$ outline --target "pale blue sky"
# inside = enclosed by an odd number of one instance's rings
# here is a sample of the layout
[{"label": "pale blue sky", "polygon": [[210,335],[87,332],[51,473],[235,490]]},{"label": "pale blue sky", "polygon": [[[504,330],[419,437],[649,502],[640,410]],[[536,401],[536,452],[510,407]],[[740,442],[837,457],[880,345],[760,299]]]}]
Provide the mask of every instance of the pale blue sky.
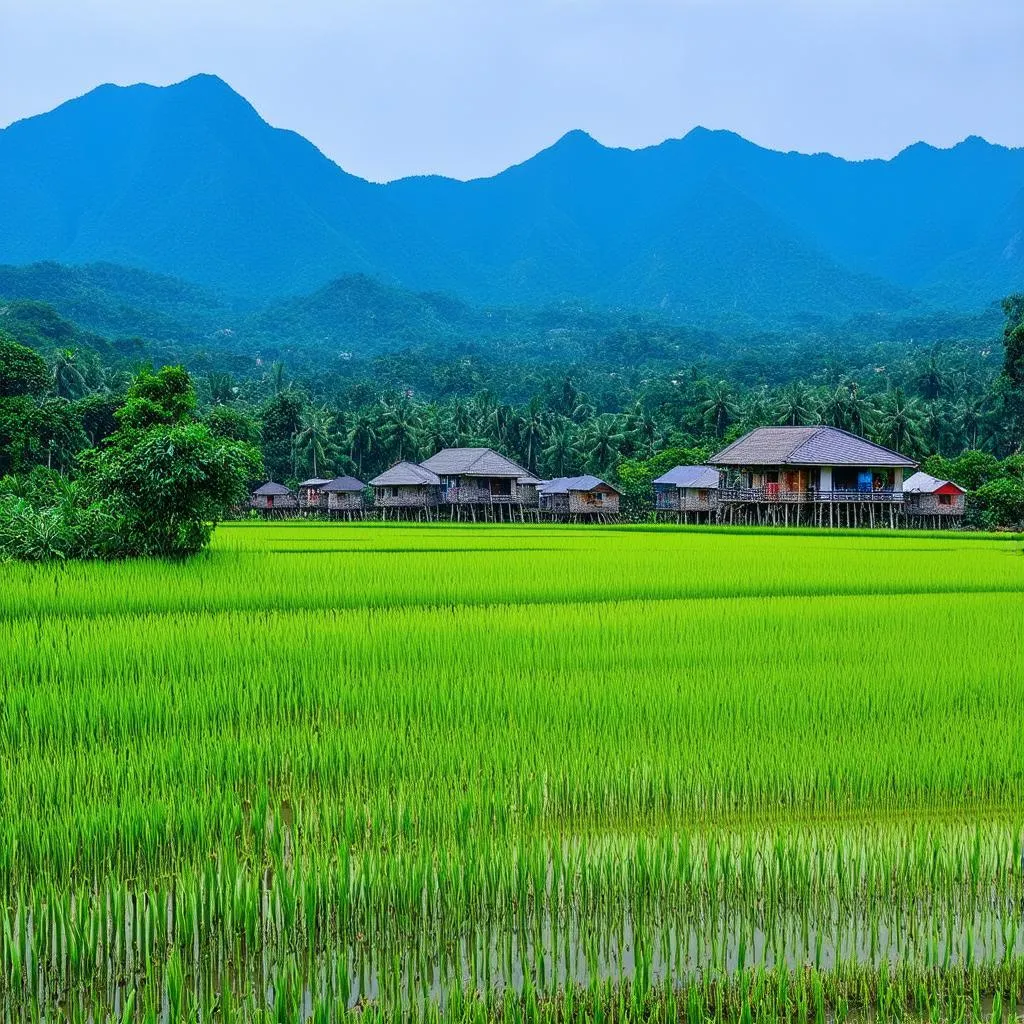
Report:
[{"label": "pale blue sky", "polygon": [[301,132],[349,171],[378,180],[427,171],[466,177],[489,174],[531,155],[571,128],[584,128],[605,144],[637,147],[681,135],[697,124],[731,129],[772,148],[834,152],[847,157],[889,156],[918,138],[945,147],[972,133],[1009,145],[1024,145],[1023,0],[289,0],[0,0],[0,125],[49,108],[102,82],[167,84],[201,71],[218,74],[249,99],[269,122]]}]

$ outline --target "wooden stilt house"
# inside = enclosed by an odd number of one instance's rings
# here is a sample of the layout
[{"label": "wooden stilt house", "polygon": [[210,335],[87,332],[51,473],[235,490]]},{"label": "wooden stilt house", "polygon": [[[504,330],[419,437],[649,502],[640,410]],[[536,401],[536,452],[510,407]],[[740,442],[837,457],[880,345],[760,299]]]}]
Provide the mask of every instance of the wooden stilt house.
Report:
[{"label": "wooden stilt house", "polygon": [[436,518],[440,502],[441,486],[440,478],[434,473],[420,465],[403,461],[371,480],[369,484],[373,491],[374,505],[382,519],[395,518],[427,519]]},{"label": "wooden stilt house", "polygon": [[427,459],[420,465],[440,478],[442,508],[447,509],[451,519],[466,518],[502,521],[516,518],[523,519],[525,506],[535,495],[539,481],[522,466],[491,448],[446,448]]},{"label": "wooden stilt house", "polygon": [[329,516],[337,518],[361,518],[366,508],[365,492],[367,487],[363,482],[351,476],[338,476],[322,486],[322,492],[326,497],[326,510]]},{"label": "wooden stilt house", "polygon": [[327,497],[323,490],[330,480],[323,478],[312,478],[301,482],[298,486],[298,504],[301,511],[311,512],[327,509]]},{"label": "wooden stilt house", "polygon": [[277,517],[294,514],[298,506],[297,498],[293,492],[285,486],[275,482],[267,482],[252,492],[250,504],[251,508],[259,511],[268,517],[273,516]]},{"label": "wooden stilt house", "polygon": [[660,517],[674,519],[678,522],[707,522],[717,514],[718,504],[719,471],[709,466],[677,466],[653,481],[656,514]]},{"label": "wooden stilt house", "polygon": [[917,466],[913,459],[844,430],[826,426],[803,427],[762,427],[749,432],[708,461],[722,473],[718,494],[720,522],[754,524],[895,527],[903,505],[903,472]]},{"label": "wooden stilt house", "polygon": [[614,521],[619,515],[620,491],[595,476],[584,475],[575,477],[565,477],[553,479],[539,488],[539,509],[542,516],[571,521]]}]

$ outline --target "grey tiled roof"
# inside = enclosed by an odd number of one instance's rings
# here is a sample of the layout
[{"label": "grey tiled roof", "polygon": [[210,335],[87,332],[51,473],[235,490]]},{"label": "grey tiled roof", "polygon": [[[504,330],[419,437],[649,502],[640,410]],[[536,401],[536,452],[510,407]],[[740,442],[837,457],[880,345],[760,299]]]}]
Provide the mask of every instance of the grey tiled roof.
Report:
[{"label": "grey tiled roof", "polygon": [[456,476],[511,477],[517,478],[530,475],[525,468],[490,448],[446,448],[426,460],[420,464],[436,474]]},{"label": "grey tiled roof", "polygon": [[673,485],[679,488],[715,489],[719,487],[719,471],[709,466],[677,466],[653,481],[654,485]]},{"label": "grey tiled roof", "polygon": [[288,495],[292,493],[287,487],[275,482],[267,482],[258,488],[252,493],[256,496],[267,496]]},{"label": "grey tiled roof", "polygon": [[540,488],[540,494],[561,494],[573,491],[589,491],[601,486],[605,486],[619,494],[618,489],[595,476],[589,475],[557,478],[550,481]]},{"label": "grey tiled roof", "polygon": [[390,468],[369,482],[371,486],[406,486],[439,485],[440,481],[437,475],[420,465],[404,461]]},{"label": "grey tiled roof", "polygon": [[365,485],[357,479],[351,476],[344,475],[334,478],[321,488],[326,492],[355,492],[362,491]]},{"label": "grey tiled roof", "polygon": [[950,484],[964,492],[964,488],[954,482],[937,478],[920,471],[910,476],[904,481],[903,488],[904,493],[934,493],[942,487]]},{"label": "grey tiled roof", "polygon": [[761,427],[748,433],[710,459],[710,464],[717,466],[773,466],[777,465],[818,466],[849,465],[871,467],[891,466],[911,468],[917,466],[914,461],[892,450],[864,439],[847,431],[827,426],[807,427]]}]

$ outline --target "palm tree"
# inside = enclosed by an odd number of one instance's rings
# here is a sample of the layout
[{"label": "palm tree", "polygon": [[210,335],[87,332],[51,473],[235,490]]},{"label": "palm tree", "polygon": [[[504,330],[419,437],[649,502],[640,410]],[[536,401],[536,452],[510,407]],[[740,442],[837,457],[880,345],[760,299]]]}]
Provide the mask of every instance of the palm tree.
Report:
[{"label": "palm tree", "polygon": [[985,395],[981,394],[963,396],[957,406],[957,418],[959,422],[964,446],[971,450],[978,450],[981,431],[985,421],[987,400]]},{"label": "palm tree", "polygon": [[55,391],[58,396],[70,400],[74,400],[82,397],[88,390],[84,376],[76,364],[76,351],[68,348],[58,350],[54,358],[52,371]]},{"label": "palm tree", "polygon": [[661,432],[657,420],[645,409],[641,400],[637,400],[632,408],[626,415],[623,427],[625,438],[629,443],[634,454],[644,458],[650,457],[661,441]]},{"label": "palm tree", "polygon": [[362,476],[364,458],[374,452],[378,446],[379,438],[376,419],[366,410],[360,410],[353,421],[349,429],[347,438],[350,458],[357,468],[358,476]]},{"label": "palm tree", "polygon": [[554,476],[565,476],[579,456],[579,439],[578,430],[571,420],[560,416],[547,434],[547,443],[543,451],[548,467]]},{"label": "palm tree", "polygon": [[774,423],[776,409],[766,387],[762,386],[756,390],[748,393],[744,398],[739,408],[739,418],[745,428],[750,429]]},{"label": "palm tree", "polygon": [[286,377],[284,364],[280,361],[275,361],[271,367],[271,382],[275,396],[285,390],[286,382]]},{"label": "palm tree", "polygon": [[387,408],[384,421],[384,426],[386,437],[397,453],[399,461],[405,460],[406,453],[411,454],[417,446],[421,420],[416,407],[408,401],[403,401]]},{"label": "palm tree", "polygon": [[625,436],[619,417],[613,414],[602,414],[591,421],[586,430],[585,437],[586,448],[590,451],[592,465],[600,472],[613,469],[618,461],[620,448]]},{"label": "palm tree", "polygon": [[526,462],[526,468],[532,473],[537,472],[537,456],[546,435],[546,416],[539,399],[534,397],[521,417],[519,428],[519,435]]},{"label": "palm tree", "polygon": [[812,390],[806,385],[800,382],[793,382],[784,389],[779,397],[778,414],[777,422],[782,425],[795,426],[802,426],[817,423],[818,415],[817,404]]},{"label": "palm tree", "polygon": [[737,413],[737,405],[731,385],[722,379],[711,385],[705,398],[698,406],[703,422],[714,430],[716,436],[720,438]]},{"label": "palm tree", "polygon": [[941,361],[938,348],[932,348],[927,360],[920,370],[917,376],[917,384],[921,394],[926,400],[933,400],[942,396],[946,390],[946,370]]},{"label": "palm tree", "polygon": [[325,461],[333,418],[326,405],[310,408],[302,414],[299,428],[295,436],[295,448],[297,452],[306,451],[311,452],[313,476],[319,477],[318,464]]},{"label": "palm tree", "polygon": [[461,446],[472,434],[472,418],[470,412],[464,403],[456,399],[452,406],[450,420],[452,431],[452,441],[454,445]]},{"label": "palm tree", "polygon": [[886,393],[881,407],[878,427],[879,437],[893,449],[900,451],[921,452],[926,448],[922,434],[922,413],[919,400],[905,395],[901,387],[897,387]]},{"label": "palm tree", "polygon": [[431,453],[435,453],[450,446],[451,432],[451,424],[446,412],[440,407],[432,403],[426,407],[419,432],[419,440],[424,449]]},{"label": "palm tree", "polygon": [[824,424],[837,428],[847,428],[849,421],[849,414],[848,409],[850,394],[849,386],[844,382],[839,384],[827,394],[821,406],[821,416]]},{"label": "palm tree", "polygon": [[236,397],[238,388],[234,386],[230,373],[210,373],[207,378],[211,394],[211,402],[215,405],[221,405],[229,403]]}]

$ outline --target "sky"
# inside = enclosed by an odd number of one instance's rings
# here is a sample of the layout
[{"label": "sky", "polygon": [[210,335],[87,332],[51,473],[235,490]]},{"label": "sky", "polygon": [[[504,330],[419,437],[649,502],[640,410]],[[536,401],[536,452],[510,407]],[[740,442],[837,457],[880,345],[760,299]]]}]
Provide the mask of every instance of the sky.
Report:
[{"label": "sky", "polygon": [[346,170],[377,181],[426,172],[465,178],[488,175],[527,158],[573,128],[582,128],[606,145],[636,148],[683,135],[694,126],[730,129],[773,149],[830,152],[850,158],[891,156],[916,140],[946,147],[973,133],[1006,145],[1024,146],[1024,66],[1018,45],[1024,37],[1023,0],[0,0],[0,125],[38,113],[105,82],[169,84],[200,72],[217,74],[248,99],[270,123],[302,133]]}]

